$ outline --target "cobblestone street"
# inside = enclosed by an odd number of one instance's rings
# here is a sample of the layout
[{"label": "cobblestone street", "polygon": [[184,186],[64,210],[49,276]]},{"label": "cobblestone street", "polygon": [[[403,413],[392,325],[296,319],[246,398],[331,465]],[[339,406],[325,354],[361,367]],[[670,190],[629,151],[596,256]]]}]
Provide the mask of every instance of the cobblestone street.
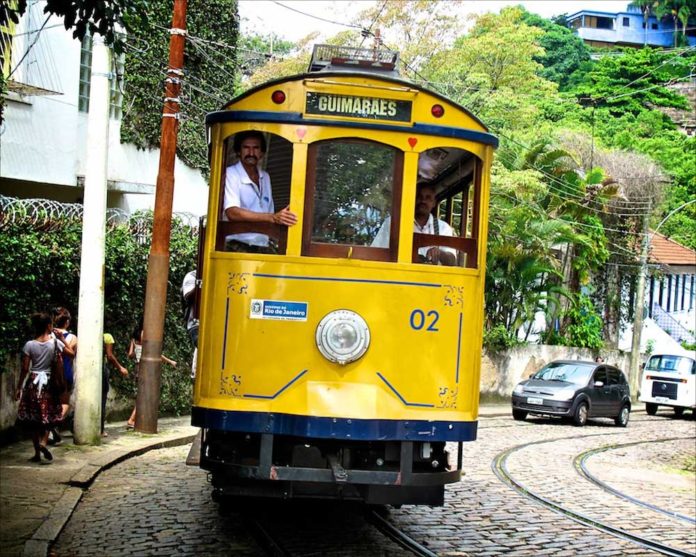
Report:
[{"label": "cobblestone street", "polygon": [[[536,419],[516,423],[509,416],[480,418],[479,441],[465,446],[464,468],[466,473],[461,483],[448,487],[444,508],[406,507],[389,511],[388,520],[438,555],[655,555],[650,549],[579,523],[519,494],[495,475],[492,464],[499,453],[510,451],[506,459],[507,473],[528,490],[590,518],[692,553],[696,550],[693,519],[696,515],[696,487],[693,474],[678,471],[688,456],[693,457],[696,423],[691,415],[678,420],[666,415],[649,416],[636,412],[625,430],[606,420],[591,421],[586,428],[576,428],[560,421]],[[264,555],[245,523],[245,512],[234,510],[221,516],[210,496],[211,488],[203,471],[183,465],[189,446],[158,450],[126,461],[100,475],[81,501],[51,552],[55,555]],[[355,507],[330,504],[265,502],[266,522],[284,539],[284,547],[294,555],[377,556],[404,555],[404,551],[367,523]],[[592,476],[619,492],[685,517],[671,517],[612,494],[579,475],[574,460],[583,452],[609,446],[613,448],[588,455],[585,464]]]}]

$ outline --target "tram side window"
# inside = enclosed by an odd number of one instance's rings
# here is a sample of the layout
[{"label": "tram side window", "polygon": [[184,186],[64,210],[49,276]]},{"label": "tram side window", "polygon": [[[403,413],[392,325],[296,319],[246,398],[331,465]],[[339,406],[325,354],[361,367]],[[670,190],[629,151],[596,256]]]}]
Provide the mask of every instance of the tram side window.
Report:
[{"label": "tram side window", "polygon": [[329,140],[311,146],[308,168],[305,215],[306,219],[303,252],[308,255],[332,257],[350,257],[358,259],[395,260],[396,243],[379,248],[373,247],[373,242],[383,222],[394,216],[394,195],[400,190],[402,162],[402,153],[393,147],[370,141],[354,139]]},{"label": "tram side window", "polygon": [[[258,220],[230,219],[226,210],[232,206],[256,213],[274,214],[288,206],[290,197],[290,187],[292,172],[293,149],[292,143],[277,135],[249,130],[229,137],[226,141],[224,167],[221,178],[220,191],[220,202],[221,212],[216,245],[217,250],[259,253],[285,254],[287,235],[287,226],[272,223],[270,217],[266,223],[263,219]],[[249,142],[256,142],[260,149],[257,153],[248,153],[241,147]],[[244,154],[253,156],[244,158]]]},{"label": "tram side window", "polygon": [[478,248],[477,235],[480,204],[480,160],[471,153],[462,149],[447,147],[438,147],[423,152],[419,158],[416,201],[414,222],[413,262],[416,263],[478,268]]}]

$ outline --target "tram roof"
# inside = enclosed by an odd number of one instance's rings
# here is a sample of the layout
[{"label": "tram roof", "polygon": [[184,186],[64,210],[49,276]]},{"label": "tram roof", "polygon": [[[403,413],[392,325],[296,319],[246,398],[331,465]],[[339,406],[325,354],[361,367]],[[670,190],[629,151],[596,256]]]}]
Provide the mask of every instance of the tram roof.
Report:
[{"label": "tram roof", "polygon": [[322,71],[320,72],[311,72],[287,76],[266,82],[246,91],[234,98],[223,106],[222,110],[227,109],[231,105],[257,92],[269,87],[277,86],[278,84],[307,79],[314,79],[326,77],[342,77],[340,78],[353,77],[367,78],[396,84],[416,89],[457,107],[467,114],[467,115],[483,127],[484,131],[489,132],[488,127],[476,116],[463,106],[442,94],[422,86],[410,80],[386,76],[384,74],[367,71]]}]

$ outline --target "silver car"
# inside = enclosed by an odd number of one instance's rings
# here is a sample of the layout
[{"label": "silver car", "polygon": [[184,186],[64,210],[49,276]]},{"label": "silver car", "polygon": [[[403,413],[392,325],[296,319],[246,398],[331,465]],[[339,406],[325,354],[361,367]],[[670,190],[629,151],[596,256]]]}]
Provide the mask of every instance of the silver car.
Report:
[{"label": "silver car", "polygon": [[578,426],[584,426],[588,418],[601,417],[613,418],[617,426],[626,427],[629,420],[631,405],[628,381],[622,371],[615,367],[606,364],[587,361],[559,360],[550,363],[534,374],[529,379],[522,381],[515,387],[512,397],[512,413],[515,420],[524,420],[528,414],[554,416],[569,418]]}]

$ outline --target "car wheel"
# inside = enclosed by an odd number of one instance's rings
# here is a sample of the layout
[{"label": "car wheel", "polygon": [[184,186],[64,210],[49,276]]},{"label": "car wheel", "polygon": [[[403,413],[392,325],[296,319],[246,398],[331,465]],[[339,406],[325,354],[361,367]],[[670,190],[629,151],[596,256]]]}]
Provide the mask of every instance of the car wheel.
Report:
[{"label": "car wheel", "polygon": [[645,408],[646,408],[646,412],[647,414],[652,416],[656,415],[658,409],[658,405],[656,404],[650,403],[646,403]]},{"label": "car wheel", "polygon": [[525,420],[527,416],[528,412],[522,410],[514,409],[513,408],[512,413],[514,420],[521,421]]},{"label": "car wheel", "polygon": [[674,416],[676,417],[680,417],[682,416],[684,412],[684,408],[682,407],[675,407],[673,408],[674,412]]},{"label": "car wheel", "polygon": [[626,427],[628,423],[630,414],[630,410],[628,404],[623,405],[619,414],[615,419],[615,425],[622,427]]},{"label": "car wheel", "polygon": [[581,402],[576,408],[573,417],[573,421],[574,425],[581,427],[585,425],[587,421],[588,415],[588,406],[586,402]]}]

